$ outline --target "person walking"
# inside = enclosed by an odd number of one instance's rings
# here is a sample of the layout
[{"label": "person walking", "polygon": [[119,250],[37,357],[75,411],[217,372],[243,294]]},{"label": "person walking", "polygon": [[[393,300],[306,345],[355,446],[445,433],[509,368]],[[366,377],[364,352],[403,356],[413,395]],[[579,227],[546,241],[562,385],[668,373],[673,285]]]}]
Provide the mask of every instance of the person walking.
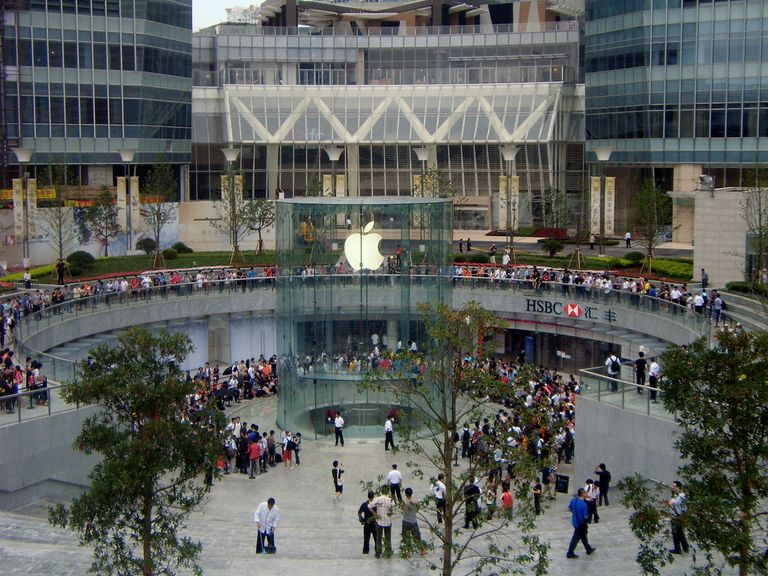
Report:
[{"label": "person walking", "polygon": [[575,549],[580,540],[585,548],[587,554],[590,555],[597,549],[589,545],[588,538],[588,523],[589,511],[585,501],[586,493],[583,488],[579,488],[577,495],[570,502],[568,508],[572,515],[571,521],[574,531],[567,552],[567,558],[572,559],[578,558]]},{"label": "person walking", "polygon": [[681,482],[676,480],[672,484],[671,489],[674,496],[666,502],[670,510],[671,524],[671,531],[673,542],[673,547],[669,552],[673,554],[680,554],[689,552],[689,545],[684,531],[685,515],[687,511],[686,500],[686,495],[683,491]]},{"label": "person walking", "polygon": [[611,392],[618,392],[618,382],[615,380],[619,378],[621,365],[619,357],[615,353],[611,352],[606,360],[604,364],[607,368],[608,377],[612,379],[610,382]]},{"label": "person walking", "polygon": [[647,361],[645,358],[645,353],[642,351],[640,351],[637,358],[634,363],[634,368],[636,377],[637,391],[638,394],[643,394],[644,387],[646,383],[646,375]]},{"label": "person walking", "polygon": [[343,483],[344,465],[337,460],[334,460],[332,464],[332,475],[335,493],[334,498],[334,503],[339,502],[341,497],[343,493]]},{"label": "person walking", "polygon": [[343,430],[344,426],[344,420],[340,412],[338,412],[335,417],[334,422],[335,442],[335,446],[339,446],[339,443],[343,448],[344,444]]},{"label": "person walking", "polygon": [[461,237],[458,242],[458,245],[459,253],[463,253],[464,251],[464,245],[463,240]]},{"label": "person walking", "polygon": [[387,481],[389,485],[392,498],[396,498],[398,502],[402,503],[401,486],[403,476],[399,470],[397,464],[392,464],[392,468],[387,476]]},{"label": "person walking", "polygon": [[257,538],[257,554],[274,554],[276,551],[275,538],[275,530],[277,529],[279,521],[279,509],[276,505],[276,501],[272,496],[266,501],[261,503],[256,509],[254,516],[254,520],[258,531]]},{"label": "person walking", "polygon": [[383,488],[379,496],[373,500],[368,505],[370,510],[374,513],[376,526],[375,543],[375,554],[376,558],[380,558],[383,553],[387,557],[391,557],[392,553],[391,540],[391,529],[394,504],[392,499],[386,495],[385,488]]},{"label": "person walking", "polygon": [[608,493],[612,477],[610,472],[604,463],[600,463],[595,470],[595,474],[598,476],[599,486],[598,505],[602,506],[604,501],[605,506],[609,505]]},{"label": "person walking", "polygon": [[437,520],[438,523],[442,523],[445,512],[446,500],[445,502],[446,490],[446,486],[444,482],[445,475],[441,472],[435,481],[434,481],[432,489],[432,494],[436,500]]},{"label": "person walking", "polygon": [[659,381],[660,375],[660,366],[655,358],[651,358],[651,363],[649,369],[649,387],[651,388],[650,393],[650,398],[653,403],[658,403],[657,396],[657,389]]},{"label": "person walking", "polygon": [[375,494],[373,490],[369,490],[367,494],[367,501],[364,501],[360,506],[357,513],[359,521],[363,527],[363,554],[369,554],[370,550],[370,541],[373,536],[375,544],[376,523],[375,516],[369,505],[373,502]]},{"label": "person walking", "polygon": [[385,439],[385,451],[388,451],[390,446],[394,452],[395,448],[393,437],[393,425],[391,417],[387,417],[384,425]]},{"label": "person walking", "polygon": [[600,518],[597,509],[597,503],[599,496],[600,489],[590,477],[586,482],[584,489],[586,493],[585,497],[585,501],[587,505],[589,517],[588,518],[587,523],[591,523],[594,521],[595,524],[599,523]]},{"label": "person walking", "polygon": [[413,501],[413,489],[408,486],[405,490],[405,500],[402,507],[403,513],[401,529],[401,551],[406,559],[412,550],[418,549],[422,555],[426,553],[426,549],[425,544],[421,537],[417,516],[420,507],[419,503]]}]

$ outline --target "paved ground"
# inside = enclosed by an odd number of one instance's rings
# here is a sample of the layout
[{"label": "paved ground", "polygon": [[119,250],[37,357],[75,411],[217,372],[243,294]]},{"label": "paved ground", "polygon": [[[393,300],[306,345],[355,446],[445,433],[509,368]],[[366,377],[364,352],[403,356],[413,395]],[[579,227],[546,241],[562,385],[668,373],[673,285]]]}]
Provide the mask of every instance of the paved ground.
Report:
[{"label": "paved ground", "polygon": [[[335,448],[330,440],[307,438],[303,444],[301,467],[290,470],[279,467],[254,480],[239,474],[227,475],[217,483],[204,510],[193,516],[189,532],[204,543],[202,562],[206,575],[247,574],[262,567],[267,575],[290,574],[294,576],[362,576],[383,574],[394,576],[430,573],[425,559],[405,560],[398,557],[383,561],[361,554],[361,530],[355,516],[357,508],[364,499],[358,482],[387,472],[393,461],[405,465],[406,456],[383,452],[383,441],[348,441],[344,448]],[[11,513],[0,513],[0,555],[3,575],[80,575],[86,572],[90,559],[90,550],[79,548],[73,533],[49,527],[44,520],[48,503],[41,502]],[[549,573],[555,575],[640,574],[633,560],[636,552],[635,541],[627,525],[627,512],[617,502],[601,510],[601,523],[590,528],[590,542],[599,549],[590,558],[583,554],[578,560],[566,560],[565,551],[571,531],[566,507],[569,498],[562,495],[541,518],[539,524],[542,537],[551,544],[551,564]],[[276,498],[281,511],[281,519],[277,537],[278,554],[274,556],[255,556],[253,509],[270,495]],[[275,400],[242,403],[237,412],[244,420],[274,427]],[[333,504],[330,464],[336,457],[346,464],[345,493],[341,503]],[[687,557],[662,573],[677,576],[690,571]],[[413,486],[417,493],[423,493],[427,485],[410,477],[406,469],[404,484]],[[399,518],[393,530],[393,546],[400,542]]]}]

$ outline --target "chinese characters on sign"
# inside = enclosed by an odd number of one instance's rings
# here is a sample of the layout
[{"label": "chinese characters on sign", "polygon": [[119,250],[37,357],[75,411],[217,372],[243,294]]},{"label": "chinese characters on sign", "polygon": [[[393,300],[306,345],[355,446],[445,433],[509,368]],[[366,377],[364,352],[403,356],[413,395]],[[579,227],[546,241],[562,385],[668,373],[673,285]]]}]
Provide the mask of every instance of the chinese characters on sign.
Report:
[{"label": "chinese characters on sign", "polygon": [[600,177],[590,177],[590,233],[596,235],[600,235],[600,215],[601,205],[600,182]]},{"label": "chinese characters on sign", "polygon": [[525,310],[527,312],[550,314],[557,316],[565,316],[571,318],[579,318],[587,320],[603,320],[611,324],[618,322],[618,316],[616,311],[610,308],[601,309],[600,307],[593,305],[587,305],[534,298],[527,298]]},{"label": "chinese characters on sign", "polygon": [[614,225],[615,203],[615,187],[616,177],[605,177],[605,233],[607,236],[611,236],[615,234]]}]

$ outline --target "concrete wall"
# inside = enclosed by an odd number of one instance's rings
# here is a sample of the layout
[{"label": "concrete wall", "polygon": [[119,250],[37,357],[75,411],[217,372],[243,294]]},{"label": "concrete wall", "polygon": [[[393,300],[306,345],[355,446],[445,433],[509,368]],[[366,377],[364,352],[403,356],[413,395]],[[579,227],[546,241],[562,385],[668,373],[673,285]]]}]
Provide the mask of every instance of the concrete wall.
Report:
[{"label": "concrete wall", "polygon": [[[184,223],[179,228],[179,240],[197,251],[226,251],[231,249],[228,232],[216,229],[212,224],[216,218],[215,203],[211,201],[190,201],[179,204],[179,221]],[[258,235],[254,232],[241,239],[241,250],[257,250]],[[263,232],[264,248],[272,250],[275,248],[275,226]]]},{"label": "concrete wall", "polygon": [[[611,472],[614,486],[622,478],[636,473],[668,484],[676,478],[676,473],[681,461],[673,445],[679,430],[674,421],[632,412],[584,397],[578,399],[576,427],[575,477],[570,480],[572,490],[584,485],[587,478],[594,478],[594,470],[600,462],[605,463]],[[618,503],[618,493],[614,494]]]},{"label": "concrete wall", "polygon": [[98,459],[93,456],[87,456],[73,449],[72,444],[80,430],[83,420],[95,412],[94,407],[53,414],[45,417],[0,427],[0,509],[8,510],[17,508],[40,498],[69,499],[81,493],[88,485],[88,475]]}]

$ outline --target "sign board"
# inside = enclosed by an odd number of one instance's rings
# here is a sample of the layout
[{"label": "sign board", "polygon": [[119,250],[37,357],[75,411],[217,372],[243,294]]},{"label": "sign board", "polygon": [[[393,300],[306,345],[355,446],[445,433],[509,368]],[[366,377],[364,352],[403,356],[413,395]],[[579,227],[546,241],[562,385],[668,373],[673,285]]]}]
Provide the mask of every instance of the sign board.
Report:
[{"label": "sign board", "polygon": [[611,236],[615,234],[614,224],[615,210],[615,187],[616,177],[606,177],[605,180],[605,234]]},{"label": "sign board", "polygon": [[600,221],[601,203],[600,184],[601,178],[597,177],[590,177],[590,234],[596,235],[596,236],[600,234]]}]

